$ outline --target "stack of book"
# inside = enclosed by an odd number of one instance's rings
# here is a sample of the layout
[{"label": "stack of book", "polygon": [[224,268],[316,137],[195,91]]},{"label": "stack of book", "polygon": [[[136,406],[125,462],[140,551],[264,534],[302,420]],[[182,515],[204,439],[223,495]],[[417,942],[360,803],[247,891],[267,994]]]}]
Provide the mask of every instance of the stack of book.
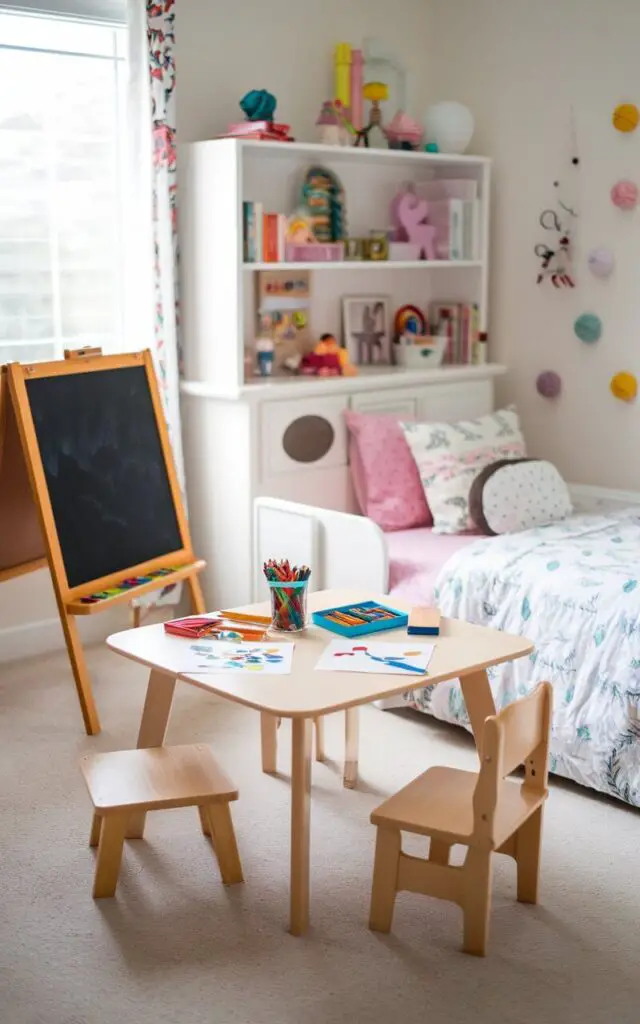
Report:
[{"label": "stack of book", "polygon": [[230,138],[243,138],[274,141],[290,142],[295,140],[289,134],[290,126],[270,121],[246,121],[230,124],[226,133],[219,137]]},{"label": "stack of book", "polygon": [[427,221],[436,227],[436,258],[443,260],[480,260],[480,203],[477,193],[477,181],[468,179],[438,179],[416,184],[416,193],[429,203]]},{"label": "stack of book", "polygon": [[477,304],[435,301],[429,305],[429,318],[432,335],[447,335],[448,341],[443,360],[443,365],[469,365],[478,361],[479,327],[479,310]]},{"label": "stack of book", "polygon": [[248,263],[277,262],[285,260],[285,247],[287,234],[288,220],[287,216],[283,214],[264,212],[262,203],[249,201],[244,201],[243,206],[243,260]]}]

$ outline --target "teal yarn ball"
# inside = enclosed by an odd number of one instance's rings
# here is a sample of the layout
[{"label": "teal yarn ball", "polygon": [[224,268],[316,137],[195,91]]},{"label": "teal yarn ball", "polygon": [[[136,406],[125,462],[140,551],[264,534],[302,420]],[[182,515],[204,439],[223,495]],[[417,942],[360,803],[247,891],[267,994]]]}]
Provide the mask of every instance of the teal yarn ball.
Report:
[{"label": "teal yarn ball", "polygon": [[576,336],[582,341],[586,343],[593,343],[600,339],[602,332],[602,323],[599,317],[590,313],[586,313],[581,315],[575,320],[574,329]]}]

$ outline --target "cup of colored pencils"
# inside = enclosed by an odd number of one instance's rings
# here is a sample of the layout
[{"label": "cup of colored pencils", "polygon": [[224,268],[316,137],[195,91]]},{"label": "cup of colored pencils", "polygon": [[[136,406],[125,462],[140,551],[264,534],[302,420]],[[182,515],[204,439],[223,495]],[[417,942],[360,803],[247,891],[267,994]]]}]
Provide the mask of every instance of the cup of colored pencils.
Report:
[{"label": "cup of colored pencils", "polygon": [[271,631],[292,633],[301,631],[305,628],[307,620],[307,590],[311,570],[305,566],[291,566],[288,560],[278,561],[272,559],[264,563],[263,570],[270,591],[271,599]]}]

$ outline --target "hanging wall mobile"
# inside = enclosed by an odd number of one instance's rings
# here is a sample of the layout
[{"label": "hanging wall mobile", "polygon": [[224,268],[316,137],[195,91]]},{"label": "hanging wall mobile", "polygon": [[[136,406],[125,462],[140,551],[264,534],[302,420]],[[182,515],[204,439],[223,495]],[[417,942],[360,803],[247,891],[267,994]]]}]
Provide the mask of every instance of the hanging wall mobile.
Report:
[{"label": "hanging wall mobile", "polygon": [[[540,262],[537,278],[538,285],[549,279],[555,288],[575,287],[572,259],[572,234],[574,223],[578,216],[575,203],[569,202],[560,180],[554,180],[553,185],[556,194],[555,205],[542,211],[539,217],[540,227],[545,231],[544,240],[534,245],[534,251]],[[571,164],[574,171],[580,166],[580,160],[577,150],[577,141],[574,114],[571,110]]]}]

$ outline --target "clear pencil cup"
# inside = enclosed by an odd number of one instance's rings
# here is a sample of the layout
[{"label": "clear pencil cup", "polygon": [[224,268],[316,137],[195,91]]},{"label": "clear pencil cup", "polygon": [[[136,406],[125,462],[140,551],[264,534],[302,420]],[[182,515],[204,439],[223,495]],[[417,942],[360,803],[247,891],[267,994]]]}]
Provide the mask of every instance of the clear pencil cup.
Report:
[{"label": "clear pencil cup", "polygon": [[305,629],[307,622],[307,603],[308,579],[303,581],[289,582],[267,581],[270,590],[271,604],[271,633],[298,633]]}]

